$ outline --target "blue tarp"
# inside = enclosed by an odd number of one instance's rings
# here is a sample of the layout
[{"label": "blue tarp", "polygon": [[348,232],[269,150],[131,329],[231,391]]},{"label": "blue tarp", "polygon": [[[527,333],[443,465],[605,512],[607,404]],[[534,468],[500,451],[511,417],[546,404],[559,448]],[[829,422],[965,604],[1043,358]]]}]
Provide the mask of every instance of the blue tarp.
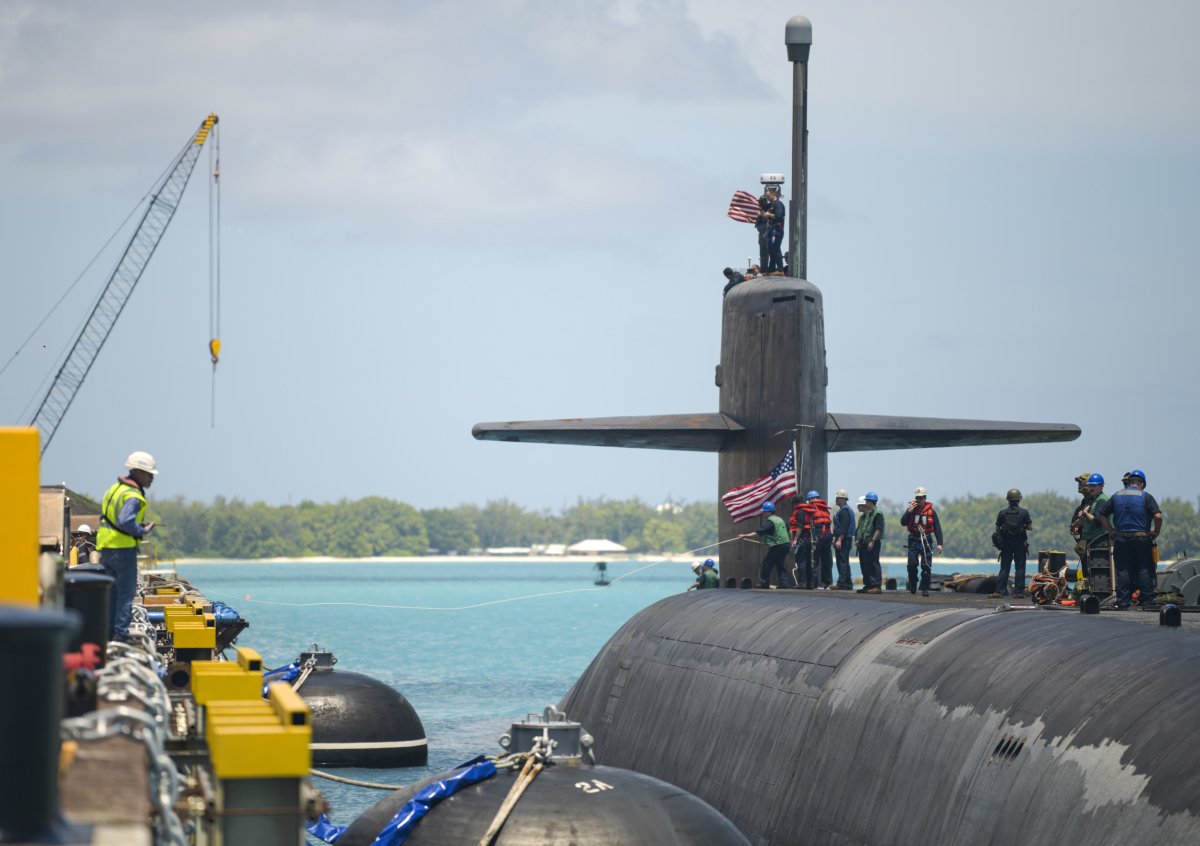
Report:
[{"label": "blue tarp", "polygon": [[495,775],[496,768],[493,762],[486,760],[477,760],[463,765],[452,774],[427,786],[406,803],[388,823],[374,841],[373,846],[399,846],[404,843],[422,817],[428,813],[433,806],[464,788]]},{"label": "blue tarp", "polygon": [[227,621],[240,619],[240,614],[235,610],[224,603],[217,601],[212,602],[213,614],[218,621]]},{"label": "blue tarp", "polygon": [[293,662],[275,669],[264,671],[264,682],[262,690],[262,695],[265,699],[268,695],[268,687],[269,683],[277,681],[290,683],[300,675],[301,669],[299,662]]},{"label": "blue tarp", "polygon": [[[212,604],[214,619],[219,622],[228,622],[234,620],[240,619],[240,614],[226,604],[219,602],[213,602]],[[147,610],[147,620],[152,623],[160,623],[164,621],[165,615],[163,610]]]},{"label": "blue tarp", "polygon": [[331,844],[335,843],[342,834],[348,827],[335,825],[328,820],[326,816],[322,814],[318,821],[309,823],[306,826],[307,831],[312,835],[320,839],[322,842]]}]

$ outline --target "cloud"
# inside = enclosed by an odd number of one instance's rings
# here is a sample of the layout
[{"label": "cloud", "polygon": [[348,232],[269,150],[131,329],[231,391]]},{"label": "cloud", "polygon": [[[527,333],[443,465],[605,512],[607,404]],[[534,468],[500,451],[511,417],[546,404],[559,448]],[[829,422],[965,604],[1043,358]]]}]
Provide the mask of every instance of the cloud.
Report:
[{"label": "cloud", "polygon": [[434,236],[467,212],[492,231],[638,206],[639,197],[686,191],[687,175],[656,160],[666,122],[701,127],[719,105],[761,98],[771,93],[727,36],[699,31],[680,1],[557,4],[537,2],[339,5],[309,3],[246,6],[221,2],[193,10],[147,3],[46,8],[39,4],[16,4],[3,13],[0,36],[10,48],[0,60],[0,115],[9,128],[0,151],[23,167],[26,186],[44,185],[49,170],[110,163],[110,179],[136,181],[148,172],[146,163],[168,160],[163,133],[179,138],[210,109],[221,113],[226,183],[241,179],[240,197],[249,214],[278,215],[316,225],[331,217],[367,233],[385,216],[388,231]]}]

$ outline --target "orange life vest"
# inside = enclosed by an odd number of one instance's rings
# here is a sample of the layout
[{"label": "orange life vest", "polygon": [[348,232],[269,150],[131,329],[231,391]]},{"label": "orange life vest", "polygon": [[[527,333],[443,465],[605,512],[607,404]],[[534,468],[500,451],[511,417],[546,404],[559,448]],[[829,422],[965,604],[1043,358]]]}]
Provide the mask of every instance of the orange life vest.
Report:
[{"label": "orange life vest", "polygon": [[832,522],[831,513],[828,505],[824,500],[817,498],[812,500],[808,504],[814,533],[820,536],[831,533]]},{"label": "orange life vest", "polygon": [[812,508],[806,503],[802,501],[795,504],[789,523],[789,528],[794,531],[802,532],[807,531],[812,528]]},{"label": "orange life vest", "polygon": [[827,504],[822,499],[814,499],[810,502],[800,502],[795,506],[790,523],[790,528],[801,533],[811,531],[813,538],[822,539],[832,534],[832,524],[831,515]]},{"label": "orange life vest", "polygon": [[908,514],[908,523],[907,527],[910,533],[917,534],[921,531],[931,534],[934,532],[934,510],[932,504],[927,501],[920,505],[912,512]]}]

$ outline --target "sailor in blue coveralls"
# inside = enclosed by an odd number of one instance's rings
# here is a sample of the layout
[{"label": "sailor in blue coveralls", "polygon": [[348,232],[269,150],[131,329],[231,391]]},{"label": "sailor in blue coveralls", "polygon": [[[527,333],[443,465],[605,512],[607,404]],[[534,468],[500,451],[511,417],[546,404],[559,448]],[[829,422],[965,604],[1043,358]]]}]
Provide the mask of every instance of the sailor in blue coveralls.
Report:
[{"label": "sailor in blue coveralls", "polygon": [[1153,560],[1154,542],[1161,532],[1162,514],[1156,500],[1145,491],[1146,477],[1142,471],[1135,469],[1125,475],[1126,487],[1115,493],[1101,505],[1097,514],[1114,539],[1113,551],[1117,582],[1116,587],[1117,608],[1128,608],[1132,599],[1132,585],[1136,581],[1139,592],[1139,605],[1143,608],[1153,607],[1156,589],[1155,580],[1156,566]]}]

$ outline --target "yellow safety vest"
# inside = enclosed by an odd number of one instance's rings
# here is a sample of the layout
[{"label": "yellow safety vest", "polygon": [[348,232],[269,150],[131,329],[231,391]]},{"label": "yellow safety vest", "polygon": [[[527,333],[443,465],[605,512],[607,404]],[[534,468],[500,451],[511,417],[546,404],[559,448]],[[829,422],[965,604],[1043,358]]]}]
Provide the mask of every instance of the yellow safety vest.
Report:
[{"label": "yellow safety vest", "polygon": [[143,522],[147,503],[143,494],[137,487],[118,481],[109,488],[102,499],[102,510],[96,545],[98,549],[137,547],[140,538],[127,534],[116,528],[125,501],[130,497],[136,498],[140,503],[135,520],[139,523]]}]

